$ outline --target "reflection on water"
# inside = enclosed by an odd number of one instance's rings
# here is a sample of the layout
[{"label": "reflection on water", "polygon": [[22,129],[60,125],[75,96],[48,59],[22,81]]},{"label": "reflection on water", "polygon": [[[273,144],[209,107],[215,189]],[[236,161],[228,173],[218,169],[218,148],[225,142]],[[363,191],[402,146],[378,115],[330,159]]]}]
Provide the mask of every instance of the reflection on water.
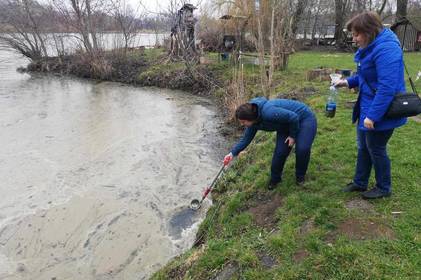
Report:
[{"label": "reflection on water", "polygon": [[179,92],[154,89],[137,88],[116,83],[88,81],[50,76],[19,74],[14,70],[27,62],[1,50],[0,62],[0,172],[0,279],[132,279],[144,279],[168,260],[192,244],[197,225],[189,225],[203,218],[204,210],[175,232],[170,227],[173,214],[198,196],[217,170],[223,142],[217,128],[220,122],[213,107],[206,100]]},{"label": "reflection on water", "polygon": [[[84,49],[82,42],[81,35],[77,33],[49,33],[47,34],[43,34],[43,39],[45,43],[48,55],[51,56],[55,56],[58,54],[57,49],[61,53],[70,54],[80,49]],[[154,34],[150,33],[137,33],[130,37],[128,44],[128,48],[134,48],[142,46],[147,47],[152,47],[163,44],[165,39],[169,37],[169,34],[161,33]],[[108,50],[122,48],[125,46],[125,41],[122,33],[96,33],[99,49]],[[13,35],[19,38],[19,34]],[[7,34],[3,34],[4,36],[8,36]]]}]

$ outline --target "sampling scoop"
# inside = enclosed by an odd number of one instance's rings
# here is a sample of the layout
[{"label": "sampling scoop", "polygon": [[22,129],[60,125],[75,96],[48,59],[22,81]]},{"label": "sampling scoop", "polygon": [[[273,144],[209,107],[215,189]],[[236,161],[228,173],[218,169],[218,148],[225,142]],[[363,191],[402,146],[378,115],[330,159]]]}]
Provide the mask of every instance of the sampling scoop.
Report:
[{"label": "sampling scoop", "polygon": [[190,209],[194,210],[198,210],[201,207],[202,203],[204,200],[212,190],[217,180],[221,174],[223,172],[226,165],[224,164],[220,169],[210,185],[205,190],[202,196],[201,200],[197,199],[193,199],[190,204]]}]

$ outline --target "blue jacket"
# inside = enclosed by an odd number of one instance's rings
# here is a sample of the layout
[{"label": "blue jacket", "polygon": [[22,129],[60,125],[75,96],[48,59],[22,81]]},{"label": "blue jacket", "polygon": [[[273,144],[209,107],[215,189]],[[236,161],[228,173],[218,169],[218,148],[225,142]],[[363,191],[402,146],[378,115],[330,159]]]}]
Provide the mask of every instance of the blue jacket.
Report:
[{"label": "blue jacket", "polygon": [[395,128],[403,125],[407,122],[406,118],[398,119],[385,119],[384,116],[395,94],[401,92],[405,92],[405,87],[403,57],[399,42],[395,34],[390,29],[384,28],[377,36],[366,48],[358,50],[355,54],[354,60],[357,64],[357,75],[347,79],[350,88],[359,87],[360,91],[357,103],[353,113],[353,123],[359,118],[358,128],[364,130],[369,130],[364,127],[363,122],[366,117],[374,121],[374,126],[375,130],[385,130]]},{"label": "blue jacket", "polygon": [[258,117],[257,122],[250,127],[246,128],[242,137],[236,145],[232,148],[231,152],[235,157],[250,144],[258,130],[271,131],[281,131],[289,134],[289,136],[295,139],[300,128],[300,121],[309,117],[314,117],[314,115],[310,109],[303,103],[296,101],[284,99],[277,99],[269,100],[264,97],[258,97],[251,100],[249,103],[256,104],[258,109]]}]

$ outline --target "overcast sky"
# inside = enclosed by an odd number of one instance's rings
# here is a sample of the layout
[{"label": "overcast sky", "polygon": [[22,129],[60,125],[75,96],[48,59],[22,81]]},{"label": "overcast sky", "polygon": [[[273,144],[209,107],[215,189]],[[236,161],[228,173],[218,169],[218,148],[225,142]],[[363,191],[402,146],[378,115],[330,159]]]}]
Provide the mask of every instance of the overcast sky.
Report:
[{"label": "overcast sky", "polygon": [[139,3],[141,2],[142,4],[148,11],[157,13],[160,12],[167,10],[171,2],[176,3],[177,3],[177,7],[180,9],[184,2],[185,3],[189,3],[194,5],[198,7],[200,11],[200,6],[205,5],[207,1],[208,0],[192,0],[188,1],[178,0],[131,0],[125,0],[127,4],[129,4],[134,8],[138,7]]}]

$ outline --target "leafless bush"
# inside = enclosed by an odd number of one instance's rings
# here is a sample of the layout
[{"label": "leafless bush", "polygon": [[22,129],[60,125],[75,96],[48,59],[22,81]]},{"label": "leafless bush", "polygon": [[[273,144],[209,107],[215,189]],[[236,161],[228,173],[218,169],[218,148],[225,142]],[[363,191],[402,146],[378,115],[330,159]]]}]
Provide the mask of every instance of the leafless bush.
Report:
[{"label": "leafless bush", "polygon": [[132,43],[138,32],[141,27],[140,24],[142,18],[146,16],[145,12],[141,12],[142,3],[140,1],[137,7],[133,9],[130,5],[126,5],[126,1],[122,0],[111,0],[111,11],[117,27],[122,36],[122,46],[125,54]]},{"label": "leafless bush", "polygon": [[42,25],[42,21],[46,14],[46,10],[37,1],[21,0],[7,0],[5,4],[5,9],[0,10],[1,16],[5,23],[11,27],[12,32],[0,35],[0,40],[2,44],[15,50],[32,60],[38,60],[48,56],[46,45],[46,37]]},{"label": "leafless bush", "polygon": [[204,15],[200,18],[198,31],[197,36],[201,43],[200,43],[204,51],[218,51],[222,43],[223,35],[223,29],[219,21],[215,19],[208,17]]},{"label": "leafless bush", "polygon": [[89,55],[94,56],[98,55],[102,50],[98,35],[101,29],[101,16],[104,16],[104,11],[100,10],[107,6],[105,0],[61,0],[51,0],[51,4],[52,4],[61,21],[60,23],[70,29],[76,30],[80,35],[80,37],[75,37],[80,40],[85,50]]},{"label": "leafless bush", "polygon": [[234,122],[235,120],[235,111],[238,106],[247,102],[247,99],[240,93],[242,92],[238,90],[238,85],[234,82],[227,87],[227,91],[224,95],[223,104],[227,111],[227,121],[230,122]]},{"label": "leafless bush", "polygon": [[231,82],[227,88],[223,99],[224,105],[227,111],[227,121],[231,122],[235,120],[235,111],[238,106],[246,102],[248,98],[245,92],[243,70],[243,64],[237,62],[233,70],[233,78]]}]

